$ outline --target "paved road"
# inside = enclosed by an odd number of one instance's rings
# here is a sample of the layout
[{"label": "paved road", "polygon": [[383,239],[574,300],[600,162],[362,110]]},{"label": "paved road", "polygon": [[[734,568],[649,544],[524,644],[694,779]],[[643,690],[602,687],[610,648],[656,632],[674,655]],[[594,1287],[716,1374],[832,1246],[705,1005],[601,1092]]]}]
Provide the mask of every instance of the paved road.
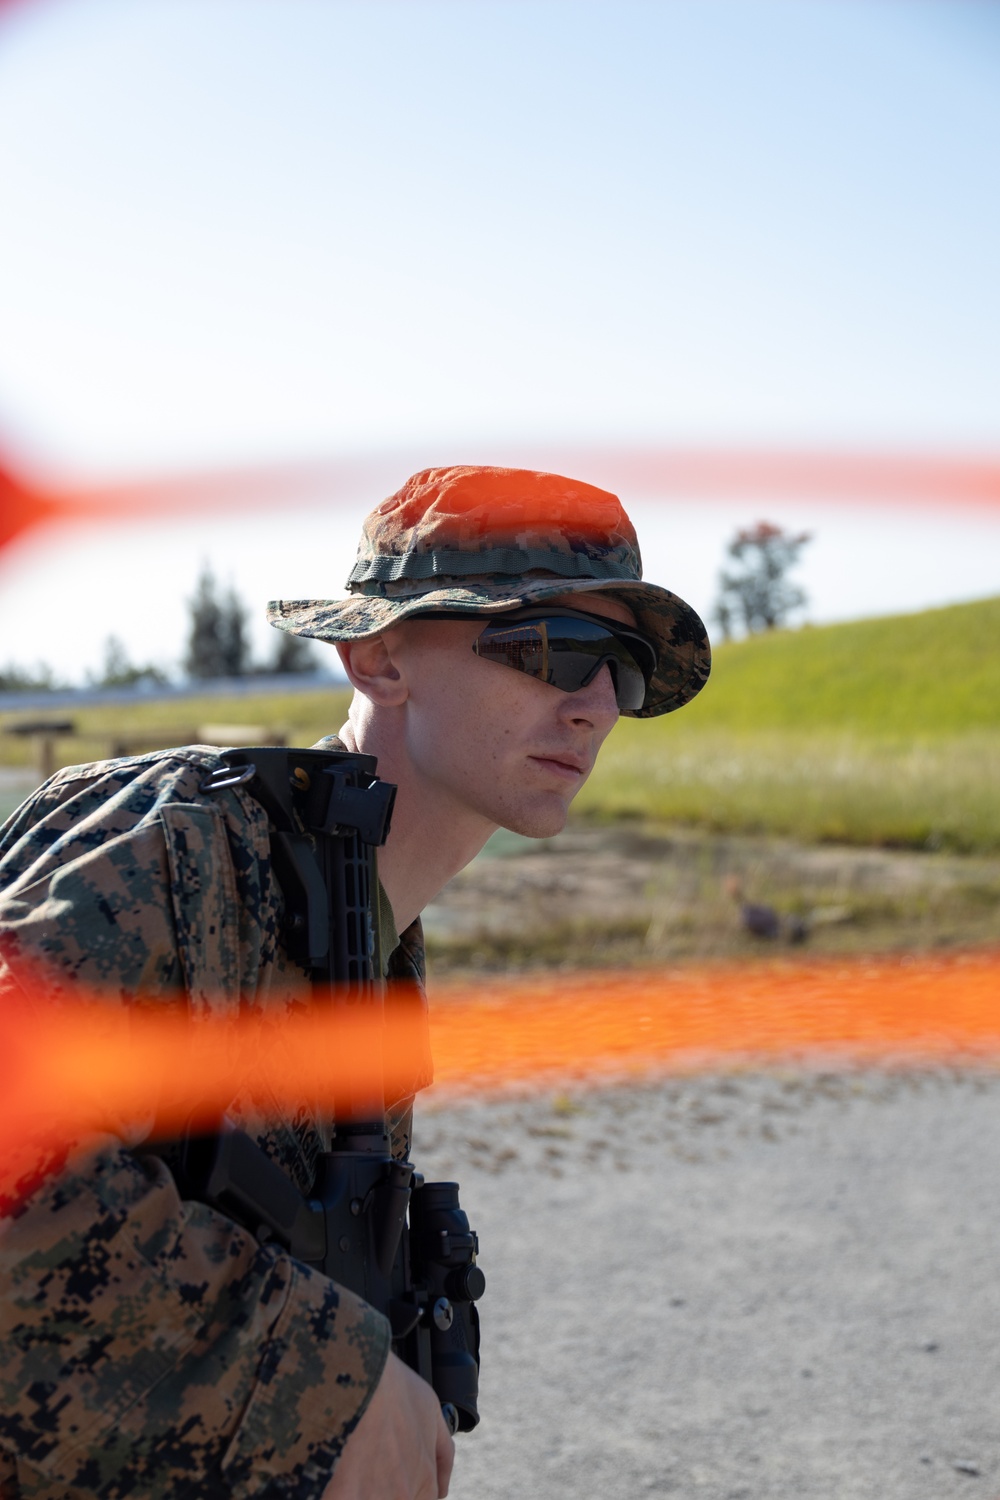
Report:
[{"label": "paved road", "polygon": [[414,1153],[429,1175],[458,1176],[481,1241],[487,1275],[481,1429],[462,1443],[451,1500],[628,1500],[657,1495],[727,1500],[939,1500],[1000,1497],[1000,1077],[787,1074],[674,1081],[655,1088],[572,1095],[581,1112],[554,1098],[423,1110]]}]

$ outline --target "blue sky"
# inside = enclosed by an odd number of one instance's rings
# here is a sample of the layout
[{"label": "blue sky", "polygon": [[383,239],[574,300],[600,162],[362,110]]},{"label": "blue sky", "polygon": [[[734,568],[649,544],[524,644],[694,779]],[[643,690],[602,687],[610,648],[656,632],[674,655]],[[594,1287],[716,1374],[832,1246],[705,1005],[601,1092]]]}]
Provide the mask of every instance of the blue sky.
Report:
[{"label": "blue sky", "polygon": [[[571,0],[34,0],[0,19],[0,436],[25,466],[76,479],[236,463],[358,454],[371,458],[372,482],[350,502],[251,518],[242,530],[216,519],[27,540],[0,561],[0,661],[45,658],[71,677],[97,661],[103,636],[116,629],[139,656],[178,656],[184,605],[204,557],[250,599],[340,591],[363,513],[414,469],[436,462],[533,462],[586,445],[751,444],[1000,453],[1000,7],[981,0],[662,0],[662,4]],[[1000,516],[891,510],[750,499],[689,503],[622,491],[644,539],[647,571],[707,610],[724,542],[736,525],[764,516],[816,531],[802,571],[816,620],[923,606],[1000,589]],[[36,602],[56,596],[73,613],[73,631]]]}]

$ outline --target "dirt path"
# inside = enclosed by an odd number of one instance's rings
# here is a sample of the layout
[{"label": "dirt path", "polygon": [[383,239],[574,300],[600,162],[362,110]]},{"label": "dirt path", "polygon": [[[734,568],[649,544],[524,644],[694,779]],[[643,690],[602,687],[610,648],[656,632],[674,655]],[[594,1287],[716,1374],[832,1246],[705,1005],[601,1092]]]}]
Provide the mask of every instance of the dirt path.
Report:
[{"label": "dirt path", "polygon": [[489,1285],[485,1301],[481,1429],[460,1443],[452,1500],[632,1500],[657,1495],[729,1500],[923,1500],[1000,1496],[1000,1287],[996,1163],[1000,1154],[1000,1077],[787,1074],[686,1079],[648,1089],[423,1110],[416,1125],[415,1158],[430,1176],[456,1177],[480,1239]]},{"label": "dirt path", "polygon": [[[515,968],[538,963],[583,965],[758,954],[802,939],[806,951],[841,953],[923,949],[1000,942],[1000,858],[797,844],[772,838],[577,826],[553,840],[531,841],[501,832],[424,914],[433,968]],[[770,908],[777,932],[770,938],[754,937],[746,925],[746,906]]]}]

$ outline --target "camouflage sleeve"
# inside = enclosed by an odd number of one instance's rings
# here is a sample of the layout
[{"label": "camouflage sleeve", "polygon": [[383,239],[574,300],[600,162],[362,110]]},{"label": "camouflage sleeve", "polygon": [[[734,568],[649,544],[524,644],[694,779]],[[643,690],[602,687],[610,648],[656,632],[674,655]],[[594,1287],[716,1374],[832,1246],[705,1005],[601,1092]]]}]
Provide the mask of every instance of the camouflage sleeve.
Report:
[{"label": "camouflage sleeve", "polygon": [[133,1495],[158,1500],[184,1493],[207,1497],[319,1497],[381,1374],[390,1347],[387,1321],[352,1294],[255,1239],[204,1205],[180,1201],[167,1169],[154,1157],[135,1158],[111,1140],[40,1190],[2,1225],[0,1237],[0,1445],[15,1462],[20,1492],[46,1496]]},{"label": "camouflage sleeve", "polygon": [[[78,1144],[70,1161],[0,1220],[0,1494],[64,1500],[90,1496],[177,1497],[319,1497],[381,1374],[390,1346],[387,1321],[352,1294],[251,1236],[204,1205],[182,1201],[163,1163],[133,1151],[149,1133],[151,1120],[114,1119],[98,1146]],[[176,786],[163,793],[169,767],[124,766],[61,774],[29,815],[8,823],[0,840],[0,943],[12,996],[21,970],[43,960],[67,1001],[77,983],[110,985],[124,1003],[137,992],[193,1008],[238,1007],[246,994],[264,1006],[284,1003],[274,984],[276,911],[260,883],[267,868],[266,828],[251,826],[232,800],[207,807],[197,803],[198,762],[175,756]],[[6,1000],[0,955],[0,1005]]]}]

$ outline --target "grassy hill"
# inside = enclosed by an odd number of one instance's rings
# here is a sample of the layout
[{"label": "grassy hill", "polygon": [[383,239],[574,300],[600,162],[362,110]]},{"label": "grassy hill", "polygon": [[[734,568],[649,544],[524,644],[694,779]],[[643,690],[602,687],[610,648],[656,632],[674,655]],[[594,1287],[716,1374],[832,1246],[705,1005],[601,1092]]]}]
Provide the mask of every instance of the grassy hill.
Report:
[{"label": "grassy hill", "polygon": [[700,697],[680,712],[647,722],[622,721],[577,804],[582,815],[610,820],[626,817],[678,822],[719,831],[772,832],[808,839],[934,849],[991,850],[1000,848],[1000,598],[909,615],[785,632],[724,645],[716,652],[712,676]]},{"label": "grassy hill", "polygon": [[[1000,597],[913,614],[778,632],[724,645],[715,649],[712,675],[705,689],[680,717],[703,728],[754,729],[847,729],[876,734],[931,734],[1000,727],[1000,601]],[[666,733],[667,719],[657,721]]]}]

